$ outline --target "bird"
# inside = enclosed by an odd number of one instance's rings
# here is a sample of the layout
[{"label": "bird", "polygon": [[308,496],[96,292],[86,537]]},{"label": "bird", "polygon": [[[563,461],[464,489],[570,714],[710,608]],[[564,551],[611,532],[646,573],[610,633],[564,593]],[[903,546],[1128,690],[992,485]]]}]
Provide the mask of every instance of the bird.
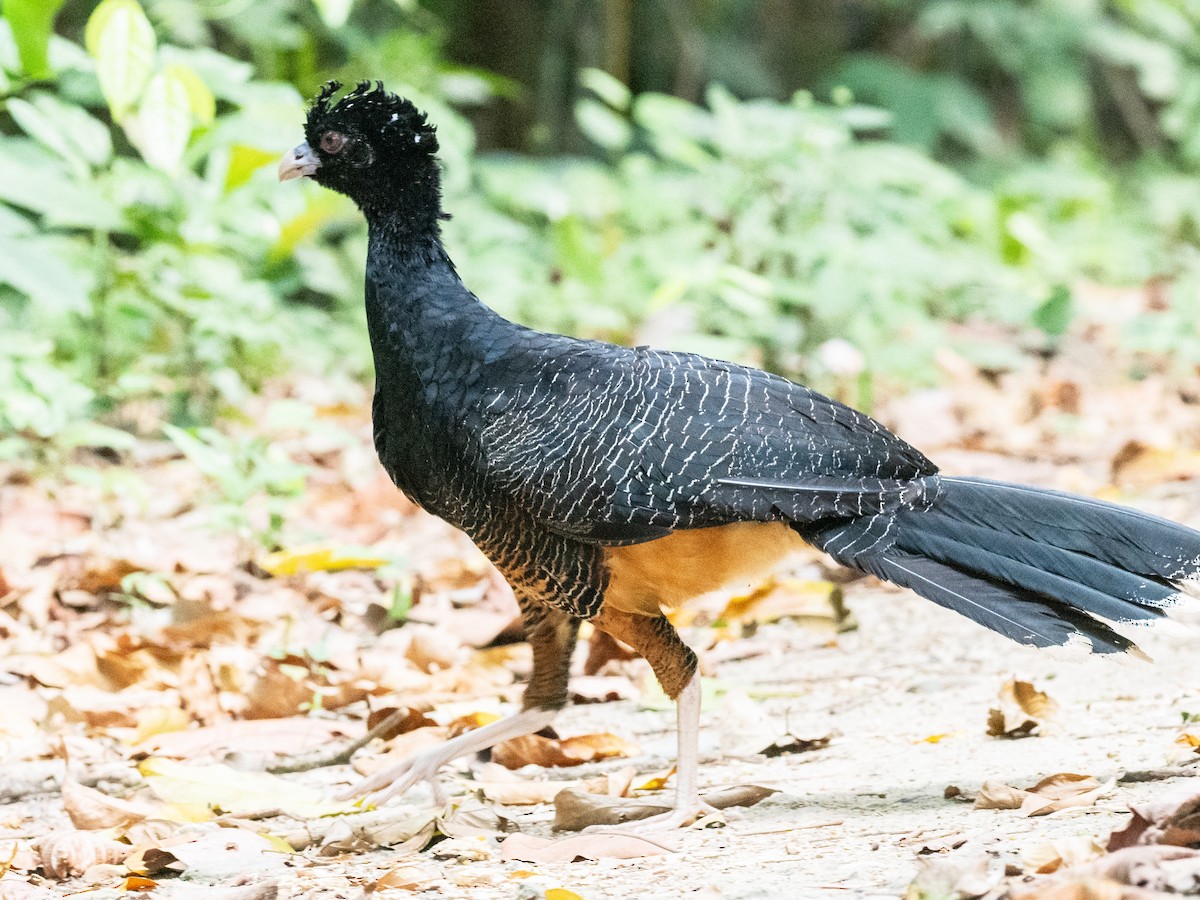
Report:
[{"label": "bird", "polygon": [[444,246],[437,129],[411,101],[386,91],[381,82],[362,82],[339,98],[341,84],[328,82],[310,105],[301,144],[282,156],[280,181],[306,177],[353,200],[368,222],[364,307],[377,378],[372,403],[373,437],[380,461],[396,486],[416,504],[466,533],[505,577],[517,598],[534,662],[519,711],[361,781],[349,793],[383,802],[436,775],[448,761],[545,728],[567,702],[570,657],[583,621],[631,646],[644,657],[677,709],[678,754],[675,805],[655,826],[671,828],[714,814],[699,794],[698,739],[701,698],[696,659],[664,612],[703,592],[766,575],[787,554],[807,543],[845,566],[904,587],[1020,644],[1043,648],[1077,643],[1100,655],[1141,651],[1112,625],[1156,623],[1179,598],[1182,583],[1200,573],[1200,533],[1163,518],[1096,499],[1006,482],[945,474],[925,455],[867,415],[799,384],[755,368],[688,353],[618,345],[541,332],[504,319],[465,286]]}]

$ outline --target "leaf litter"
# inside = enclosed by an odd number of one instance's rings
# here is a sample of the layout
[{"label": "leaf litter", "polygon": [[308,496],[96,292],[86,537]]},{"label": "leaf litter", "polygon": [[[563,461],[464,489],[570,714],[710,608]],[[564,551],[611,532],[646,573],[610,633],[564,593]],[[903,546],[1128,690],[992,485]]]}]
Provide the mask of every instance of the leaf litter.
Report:
[{"label": "leaf litter", "polygon": [[[516,604],[469,543],[408,505],[357,449],[331,451],[303,436],[263,434],[310,467],[308,492],[295,503],[278,557],[250,554],[227,534],[197,529],[210,486],[179,461],[154,453],[130,467],[154,500],[143,508],[92,485],[9,480],[0,494],[0,651],[3,655],[0,795],[16,802],[11,824],[0,821],[0,854],[14,856],[0,884],[0,899],[47,897],[89,883],[128,891],[170,887],[181,871],[245,871],[249,860],[286,859],[283,845],[327,866],[352,865],[380,846],[423,853],[378,889],[396,891],[456,883],[431,859],[440,846],[465,870],[479,845],[496,861],[498,841],[512,828],[548,831],[560,797],[584,798],[584,822],[627,816],[612,810],[634,802],[651,815],[670,803],[668,715],[643,710],[645,665],[611,646],[593,659],[598,681],[573,684],[576,699],[591,702],[589,714],[572,719],[570,734],[614,737],[615,741],[551,742],[549,757],[517,752],[520,773],[510,782],[476,759],[449,768],[457,808],[425,811],[421,804],[323,814],[330,780],[350,780],[348,769],[304,771],[275,781],[257,780],[277,763],[351,744],[394,710],[411,710],[411,719],[358,750],[353,765],[365,772],[515,707],[529,659],[513,626]],[[967,368],[939,423],[916,401],[920,433],[948,435],[951,465],[967,447],[984,475],[1024,479],[1017,456],[1055,457],[1043,484],[1112,497],[1166,482],[1157,508],[1178,518],[1189,510],[1178,489],[1198,477],[1188,429],[1152,383],[1090,389],[1103,376],[1069,370],[1070,361],[1054,360],[1042,371],[982,375]],[[880,691],[905,676],[862,650],[846,606],[896,596],[844,580],[816,556],[800,559],[793,573],[736,597],[713,597],[678,615],[696,646],[725,662],[758,658],[766,666],[813,672],[811,693],[777,701],[736,769],[794,778],[805,758],[829,767],[862,749],[850,734],[826,753],[828,726],[790,728],[784,703],[806,704],[835,682],[822,667],[832,655],[858,661],[848,676]],[[1143,837],[1089,861],[1093,840],[1026,840],[1019,856],[1026,873],[1076,892],[1159,889],[1188,889],[1193,853],[1188,811],[1155,803],[1134,804]],[[1055,713],[1030,682],[1011,681],[997,705],[997,736],[1055,737]],[[1040,816],[1102,797],[1108,778],[1009,789]],[[883,738],[875,750],[963,731],[944,717]],[[929,858],[943,860],[980,842],[977,834],[945,837]],[[1057,425],[1068,406],[1098,426],[1073,433]],[[986,641],[974,632],[963,656],[974,666]],[[751,708],[764,693],[757,685],[733,701]],[[177,789],[171,780],[206,784],[205,797]],[[239,900],[268,900],[272,888],[247,888]],[[863,776],[863,791],[887,788],[887,777]],[[805,782],[798,792],[826,803],[821,786]],[[369,428],[362,413],[349,423],[369,445]],[[187,822],[179,810],[202,811],[208,822]],[[577,765],[537,766],[556,755]],[[944,743],[919,746],[933,761]],[[163,761],[194,771],[157,770]],[[886,420],[902,423],[900,403]],[[155,777],[166,800],[146,785]],[[253,787],[228,772],[254,776]]]}]

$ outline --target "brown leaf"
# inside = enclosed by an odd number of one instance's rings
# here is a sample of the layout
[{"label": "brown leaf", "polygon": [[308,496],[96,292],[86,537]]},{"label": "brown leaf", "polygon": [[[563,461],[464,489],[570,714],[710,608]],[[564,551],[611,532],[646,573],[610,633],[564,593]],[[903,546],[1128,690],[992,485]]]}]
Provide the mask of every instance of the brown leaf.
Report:
[{"label": "brown leaf", "polygon": [[1109,879],[1087,879],[1084,880],[1058,881],[1042,884],[1030,891],[1013,894],[1013,900],[1137,900],[1161,897],[1155,893],[1134,888]]},{"label": "brown leaf", "polygon": [[43,871],[51,878],[63,880],[79,875],[94,865],[105,863],[120,863],[130,852],[130,846],[114,840],[109,834],[80,831],[57,831],[39,838],[33,845],[39,855]]},{"label": "brown leaf", "polygon": [[1130,806],[1131,818],[1125,828],[1112,832],[1107,845],[1109,852],[1136,845],[1161,844],[1180,846],[1187,846],[1200,843],[1200,794],[1182,800],[1178,798],[1155,801]]},{"label": "brown leaf", "polygon": [[[428,717],[423,710],[407,707],[404,711],[404,715],[397,720],[387,731],[379,735],[380,739],[386,741],[422,727],[436,726],[436,722]],[[367,729],[371,730],[392,716],[400,713],[401,709],[394,707],[385,707],[371,712],[368,716],[366,724]]]},{"label": "brown leaf", "polygon": [[405,865],[391,869],[373,883],[372,887],[376,890],[397,889],[413,891],[422,890],[425,885],[440,877],[438,873],[428,868],[417,866]]},{"label": "brown leaf", "polygon": [[145,876],[162,873],[176,874],[185,870],[186,866],[169,850],[155,844],[145,844],[134,848],[124,862],[126,868],[135,875]]},{"label": "brown leaf", "polygon": [[1115,778],[1102,783],[1092,776],[1069,773],[1060,773],[1046,778],[1030,789],[1030,796],[1025,799],[1021,807],[1022,814],[1026,816],[1040,816],[1068,808],[1090,806],[1099,798],[1112,791],[1116,783]]},{"label": "brown leaf", "polygon": [[68,779],[62,784],[62,798],[65,810],[75,827],[82,830],[96,830],[108,828],[120,828],[145,818],[150,814],[149,808],[112,797]]},{"label": "brown leaf", "polygon": [[[603,796],[567,789],[556,795],[554,830],[559,831],[577,831],[592,825],[619,825],[671,811],[671,805],[646,798],[633,799]],[[704,801],[718,809],[752,806],[778,791],[774,789],[751,785],[740,785],[703,795]]]},{"label": "brown leaf", "polygon": [[546,839],[520,833],[509,835],[500,845],[501,859],[505,861],[520,861],[544,864],[604,859],[632,859],[674,852],[675,848],[660,841],[631,835],[602,833],[583,835],[557,840]]},{"label": "brown leaf", "polygon": [[1053,726],[1053,721],[1059,714],[1058,703],[1028,682],[1009,679],[1002,687],[999,695],[1000,707],[989,710],[987,735],[1004,738],[1017,738],[1046,733],[1046,729]]},{"label": "brown leaf", "polygon": [[974,802],[974,809],[1019,809],[1030,792],[998,782],[985,781],[976,796]]},{"label": "brown leaf", "polygon": [[600,759],[633,756],[641,752],[637,745],[610,733],[600,733],[561,739],[548,738],[540,735],[527,735],[504,742],[492,748],[492,761],[511,769],[517,769],[530,764],[546,767],[569,767]]},{"label": "brown leaf", "polygon": [[1090,806],[1115,787],[1115,778],[1103,783],[1092,776],[1069,773],[1060,773],[1047,777],[1029,789],[1021,789],[997,782],[984,782],[974,802],[975,809],[1020,809],[1025,816],[1041,816],[1063,809],[1074,807]]}]

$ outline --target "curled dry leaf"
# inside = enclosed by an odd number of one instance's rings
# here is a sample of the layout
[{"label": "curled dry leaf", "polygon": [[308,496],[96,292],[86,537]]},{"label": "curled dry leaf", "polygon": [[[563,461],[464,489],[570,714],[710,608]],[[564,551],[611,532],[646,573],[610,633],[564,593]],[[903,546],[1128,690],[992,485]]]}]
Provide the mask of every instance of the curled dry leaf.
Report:
[{"label": "curled dry leaf", "polygon": [[1111,852],[1135,845],[1162,844],[1177,846],[1188,846],[1200,843],[1200,794],[1183,798],[1179,797],[1130,806],[1131,818],[1125,828],[1112,832],[1106,848]]},{"label": "curled dry leaf", "polygon": [[63,880],[80,875],[91,867],[99,864],[120,863],[131,851],[128,845],[115,841],[109,833],[78,831],[57,831],[39,838],[33,845],[39,856],[42,868],[48,877]]},{"label": "curled dry leaf", "polygon": [[503,742],[492,749],[492,761],[512,770],[531,764],[546,767],[569,767],[605,758],[634,756],[642,752],[636,744],[609,733],[600,733],[563,739],[546,738],[539,735],[529,735]]},{"label": "curled dry leaf", "polygon": [[1040,816],[1068,808],[1089,806],[1113,789],[1116,783],[1115,778],[1102,782],[1092,776],[1069,773],[1058,773],[1042,780],[1029,789],[1021,789],[997,782],[984,782],[974,802],[975,809],[1018,809],[1026,816]]},{"label": "curled dry leaf", "polygon": [[788,734],[777,739],[771,744],[760,751],[761,755],[771,758],[814,751],[826,748],[829,744],[833,735],[829,733],[823,736],[806,738]]},{"label": "curled dry leaf", "polygon": [[1075,836],[1037,845],[1026,850],[1021,857],[1025,869],[1034,874],[1042,875],[1054,873],[1061,869],[1087,862],[1100,856],[1105,852],[1104,847],[1090,836]]},{"label": "curled dry leaf", "polygon": [[[636,799],[601,796],[576,790],[564,790],[555,797],[555,811],[554,830],[559,831],[578,831],[593,825],[618,825],[672,811],[668,804],[645,798]],[[752,785],[741,785],[704,794],[703,800],[717,809],[752,806],[776,792],[775,789]]]},{"label": "curled dry leaf", "polygon": [[1019,738],[1046,733],[1048,728],[1053,728],[1054,721],[1059,714],[1059,704],[1043,692],[1039,691],[1029,682],[1010,679],[1002,686],[999,694],[1000,706],[989,711],[987,735],[1004,738]]},{"label": "curled dry leaf", "polygon": [[67,779],[62,786],[62,798],[65,810],[75,827],[82,830],[97,830],[109,828],[120,828],[148,817],[153,812],[148,807],[109,796],[99,791]]},{"label": "curled dry leaf", "polygon": [[601,833],[576,836],[558,840],[546,839],[520,833],[516,833],[506,838],[500,845],[501,859],[505,861],[519,861],[544,864],[604,859],[627,859],[674,853],[675,847],[662,841],[633,835],[610,833]]},{"label": "curled dry leaf", "polygon": [[374,890],[396,889],[414,891],[422,890],[427,885],[440,877],[438,873],[426,867],[406,865],[391,869],[372,884]]}]

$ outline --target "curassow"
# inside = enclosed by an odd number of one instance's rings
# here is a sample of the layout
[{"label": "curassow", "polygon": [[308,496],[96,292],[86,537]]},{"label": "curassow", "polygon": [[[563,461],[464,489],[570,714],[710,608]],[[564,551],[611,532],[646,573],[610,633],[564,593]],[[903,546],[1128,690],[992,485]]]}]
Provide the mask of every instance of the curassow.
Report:
[{"label": "curassow", "polygon": [[1163,519],[1083,497],[995,481],[945,476],[925,456],[866,415],[773,374],[697,355],[618,346],[538,332],[500,318],[463,285],[440,240],[441,199],[436,130],[411,103],[365,82],[336,102],[337,83],[329,83],[307,113],[306,140],[280,161],[281,181],[305,176],[356,201],[370,225],[364,297],[377,380],[373,404],[374,439],[380,459],[396,485],[416,503],[466,532],[509,580],[522,611],[534,662],[521,711],[366,780],[354,792],[395,796],[457,757],[545,727],[567,700],[568,665],[580,622],[586,620],[641,652],[678,708],[678,783],[673,825],[688,822],[707,811],[697,792],[697,737],[700,695],[694,656],[661,610],[736,579],[755,579],[802,540],[822,549],[842,564],[896,583],[1022,644],[1044,647],[1082,640],[1099,654],[1134,650],[1134,645],[1104,622],[1139,623],[1160,619],[1182,580],[1200,571],[1200,533]]}]

